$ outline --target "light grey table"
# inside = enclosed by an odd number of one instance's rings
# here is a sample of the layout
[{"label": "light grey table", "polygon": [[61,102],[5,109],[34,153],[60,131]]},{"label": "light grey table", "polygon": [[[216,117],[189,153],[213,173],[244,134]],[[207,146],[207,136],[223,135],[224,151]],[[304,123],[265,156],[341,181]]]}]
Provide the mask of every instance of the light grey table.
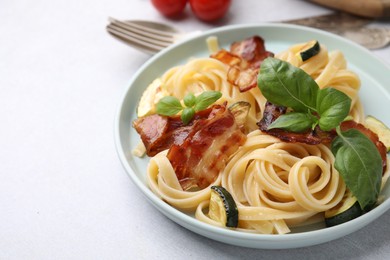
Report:
[{"label": "light grey table", "polygon": [[[149,204],[145,198],[127,176],[117,157],[113,140],[113,123],[116,110],[124,90],[133,74],[150,57],[112,39],[105,31],[108,16],[126,19],[144,19],[167,22],[184,31],[205,30],[221,25],[276,21],[330,13],[330,10],[303,1],[281,0],[268,1],[248,0],[235,0],[226,18],[215,24],[204,24],[191,15],[189,8],[182,19],[173,21],[160,16],[153,8],[148,0],[34,0],[5,0],[0,3],[0,215],[0,259],[228,259],[232,258],[265,259],[390,259],[390,211],[373,223],[359,231],[338,240],[312,247],[280,251],[247,249],[219,243],[197,235],[170,221]],[[390,47],[372,53],[390,64]],[[378,26],[390,27],[388,22],[378,22]]]}]

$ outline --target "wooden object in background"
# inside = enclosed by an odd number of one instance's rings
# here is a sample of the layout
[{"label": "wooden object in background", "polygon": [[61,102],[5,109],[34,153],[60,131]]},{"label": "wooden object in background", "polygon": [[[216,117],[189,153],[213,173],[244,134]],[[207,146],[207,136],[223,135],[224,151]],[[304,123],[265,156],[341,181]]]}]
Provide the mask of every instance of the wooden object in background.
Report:
[{"label": "wooden object in background", "polygon": [[324,6],[343,11],[362,16],[376,18],[386,17],[390,17],[390,0],[310,0],[310,1]]}]

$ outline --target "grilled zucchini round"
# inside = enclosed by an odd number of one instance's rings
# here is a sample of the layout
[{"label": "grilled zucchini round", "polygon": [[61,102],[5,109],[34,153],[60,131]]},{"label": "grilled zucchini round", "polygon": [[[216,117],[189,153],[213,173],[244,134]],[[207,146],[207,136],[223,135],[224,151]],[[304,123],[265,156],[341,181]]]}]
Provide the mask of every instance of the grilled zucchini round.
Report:
[{"label": "grilled zucchini round", "polygon": [[211,186],[211,195],[209,209],[209,217],[214,220],[228,227],[238,227],[238,210],[235,201],[231,195],[226,189],[221,186]]},{"label": "grilled zucchini round", "polygon": [[363,214],[363,212],[358,202],[356,197],[349,191],[347,191],[342,200],[337,206],[325,212],[325,220],[326,226],[330,227],[344,223],[358,217]]}]

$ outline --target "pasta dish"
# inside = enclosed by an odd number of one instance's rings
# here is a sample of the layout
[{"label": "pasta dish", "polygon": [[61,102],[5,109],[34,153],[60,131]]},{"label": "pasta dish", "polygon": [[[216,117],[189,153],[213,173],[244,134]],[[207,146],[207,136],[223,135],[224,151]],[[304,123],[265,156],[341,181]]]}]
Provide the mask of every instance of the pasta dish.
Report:
[{"label": "pasta dish", "polygon": [[[230,50],[220,49],[216,37],[208,39],[210,57],[190,58],[187,63],[169,69],[147,87],[140,101],[137,112],[138,118],[132,123],[143,141],[132,152],[138,156],[148,155],[150,159],[147,169],[147,179],[150,189],[163,200],[177,209],[187,212],[193,212],[196,218],[212,225],[248,232],[267,234],[283,234],[291,232],[292,227],[325,220],[328,226],[337,225],[364,214],[380,202],[379,192],[389,176],[387,150],[381,136],[368,127],[363,106],[359,98],[360,81],[358,75],[349,69],[343,53],[337,50],[328,50],[326,46],[316,41],[296,44],[277,54],[265,49],[263,39],[257,35],[231,44]],[[348,169],[358,169],[362,164],[369,170],[358,175]],[[360,166],[354,160],[347,159],[364,154]],[[365,146],[372,150],[363,152]],[[357,156],[351,153],[357,149]],[[366,153],[374,158],[366,157]]]}]

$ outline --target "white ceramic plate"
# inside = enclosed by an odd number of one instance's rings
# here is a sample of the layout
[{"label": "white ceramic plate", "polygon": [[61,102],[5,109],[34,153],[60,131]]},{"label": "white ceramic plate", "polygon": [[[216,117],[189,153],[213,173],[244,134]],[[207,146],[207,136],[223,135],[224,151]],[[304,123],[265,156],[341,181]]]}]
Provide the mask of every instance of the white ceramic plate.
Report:
[{"label": "white ceramic plate", "polygon": [[339,49],[343,52],[348,62],[348,66],[360,76],[362,83],[360,94],[366,113],[374,115],[390,126],[390,117],[388,113],[390,109],[390,86],[387,81],[390,74],[390,68],[382,62],[374,57],[365,49],[340,37],[321,31],[304,27],[281,24],[263,24],[261,25],[244,25],[224,27],[209,31],[197,37],[170,47],[148,60],[133,77],[127,89],[119,106],[115,123],[115,139],[119,157],[130,177],[141,191],[156,208],[169,218],[186,228],[206,237],[219,241],[239,246],[268,249],[275,249],[301,247],[313,245],[329,241],[344,236],[365,226],[376,219],[390,208],[390,184],[382,193],[386,200],[379,206],[362,216],[346,223],[330,228],[326,228],[320,224],[303,227],[285,235],[269,235],[244,233],[212,226],[199,221],[192,216],[177,210],[161,200],[151,192],[146,183],[146,170],[148,158],[138,158],[131,155],[131,151],[138,143],[140,139],[138,135],[131,126],[131,122],[136,118],[136,107],[142,93],[152,80],[161,75],[170,67],[187,62],[190,57],[205,57],[209,55],[205,41],[207,37],[213,35],[218,37],[221,47],[227,48],[232,42],[241,40],[254,35],[260,35],[265,41],[267,50],[277,53],[294,44],[316,39],[327,46],[329,50]]}]

